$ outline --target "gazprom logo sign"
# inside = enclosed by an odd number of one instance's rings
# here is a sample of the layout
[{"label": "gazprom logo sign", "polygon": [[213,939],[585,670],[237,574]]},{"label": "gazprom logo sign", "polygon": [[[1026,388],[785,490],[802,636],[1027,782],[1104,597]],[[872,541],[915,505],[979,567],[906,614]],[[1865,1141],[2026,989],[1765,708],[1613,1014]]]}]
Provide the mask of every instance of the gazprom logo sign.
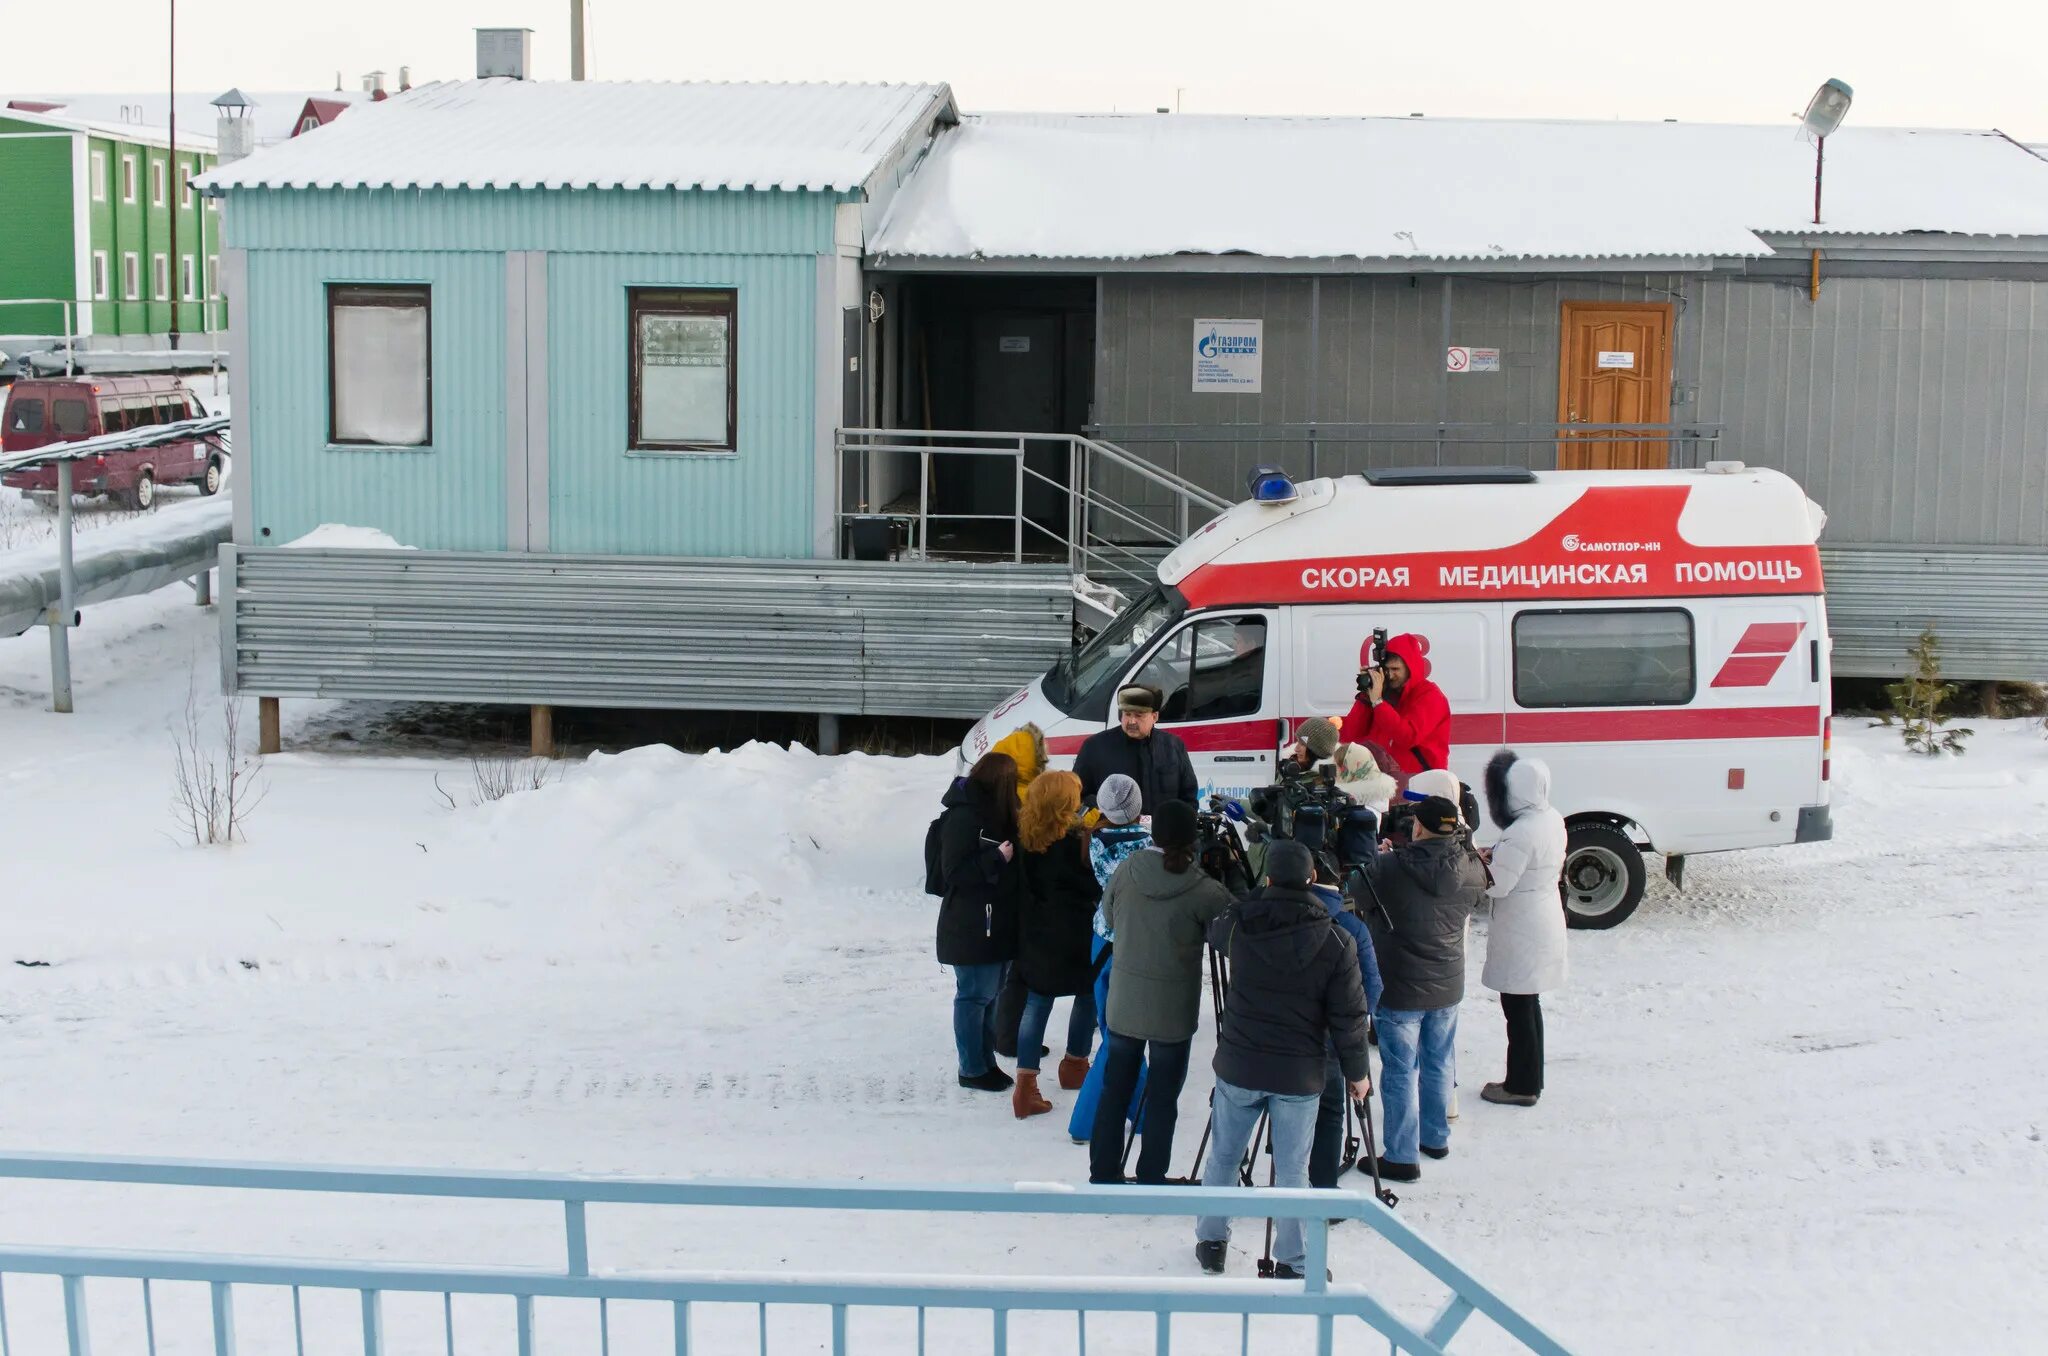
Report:
[{"label": "gazprom logo sign", "polygon": [[1259,319],[1196,319],[1193,326],[1192,385],[1195,392],[1256,394],[1262,391],[1263,321]]}]

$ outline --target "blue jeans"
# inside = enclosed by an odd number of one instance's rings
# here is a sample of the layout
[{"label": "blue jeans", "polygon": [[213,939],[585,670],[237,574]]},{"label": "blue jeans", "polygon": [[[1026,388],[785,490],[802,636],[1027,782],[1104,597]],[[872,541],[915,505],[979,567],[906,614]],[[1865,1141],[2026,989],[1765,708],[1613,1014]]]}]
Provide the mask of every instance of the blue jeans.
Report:
[{"label": "blue jeans", "polygon": [[1419,1145],[1449,1147],[1448,1109],[1453,1085],[1457,1007],[1429,1010],[1380,1010],[1377,1015],[1381,1064],[1380,1091],[1384,1107],[1384,1157],[1391,1162],[1410,1164],[1419,1162]]},{"label": "blue jeans", "polygon": [[[1041,1063],[1040,1051],[1056,998],[1031,991],[1027,995],[1018,1034],[1018,1068],[1037,1071]],[[1087,1059],[1092,1050],[1096,1022],[1095,1001],[1092,991],[1084,991],[1072,997],[1067,1036],[1066,1053],[1073,1058]]]},{"label": "blue jeans", "polygon": [[953,1006],[953,1024],[960,1076],[975,1077],[995,1069],[995,1002],[1002,985],[1007,963],[955,965],[956,993]]},{"label": "blue jeans", "polygon": [[[1237,1186],[1239,1167],[1262,1112],[1270,1114],[1275,1186],[1308,1187],[1308,1165],[1321,1093],[1285,1095],[1243,1089],[1218,1078],[1214,1089],[1210,1154],[1204,1166],[1202,1186]],[[1276,1221],[1273,1260],[1300,1270],[1305,1254],[1301,1220]],[[1229,1218],[1206,1216],[1196,1220],[1196,1237],[1199,1242],[1227,1241],[1231,1235]]]}]

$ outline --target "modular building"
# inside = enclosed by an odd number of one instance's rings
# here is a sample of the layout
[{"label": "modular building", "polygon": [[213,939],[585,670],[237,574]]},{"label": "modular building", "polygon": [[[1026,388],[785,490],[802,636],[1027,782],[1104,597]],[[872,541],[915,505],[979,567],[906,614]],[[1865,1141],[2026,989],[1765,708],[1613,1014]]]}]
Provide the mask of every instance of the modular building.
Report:
[{"label": "modular building", "polygon": [[[2048,676],[2048,160],[1997,132],[1845,128],[1819,146],[1787,127],[1394,118],[970,115],[943,133],[873,241],[869,269],[888,305],[879,347],[879,423],[971,430],[1023,428],[1092,435],[1223,494],[1262,461],[1308,476],[1401,465],[1510,463],[1538,469],[1681,466],[1729,458],[1787,471],[1823,506],[1839,674],[1898,674],[1922,624],[1935,624],[1956,677]],[[963,510],[1008,502],[997,474],[959,474],[941,495]],[[1127,484],[1116,493],[1136,503],[1158,489]]]},{"label": "modular building", "polygon": [[[1411,464],[1646,469],[1738,460],[1789,472],[1831,515],[1822,544],[1837,674],[1896,674],[1923,624],[1941,632],[1953,677],[2039,677],[2048,666],[2048,162],[1996,133],[1848,129],[1828,139],[1815,223],[1816,147],[1786,128],[1393,119],[960,116],[945,85],[548,84],[492,78],[419,87],[217,171],[235,370],[235,543],[228,553],[222,660],[229,685],[253,694],[978,715],[1043,666],[1178,541],[1238,495],[1247,468],[1277,462],[1300,478]],[[282,549],[328,524],[374,531],[405,550]]]}]

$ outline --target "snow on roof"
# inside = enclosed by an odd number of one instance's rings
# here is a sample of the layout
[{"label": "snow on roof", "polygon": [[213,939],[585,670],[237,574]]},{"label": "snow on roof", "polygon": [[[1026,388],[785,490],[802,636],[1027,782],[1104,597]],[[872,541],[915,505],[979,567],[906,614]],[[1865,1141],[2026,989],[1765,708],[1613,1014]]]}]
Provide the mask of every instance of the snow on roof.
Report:
[{"label": "snow on roof", "polygon": [[[58,106],[42,113],[20,108],[0,107],[0,119],[15,119],[65,132],[83,131],[92,135],[149,146],[168,148],[170,144],[169,128],[163,126],[81,115],[70,106]],[[217,149],[213,135],[195,133],[181,128],[176,139],[180,149],[208,153]],[[56,104],[56,97],[12,96],[22,102]],[[194,124],[209,128],[215,125],[210,111],[208,116]]]},{"label": "snow on roof", "polygon": [[490,79],[430,84],[361,108],[335,123],[239,161],[201,181],[211,187],[578,187],[851,190],[861,186],[898,142],[934,109],[952,108],[946,85],[542,82]]},{"label": "snow on roof", "polygon": [[1927,231],[1980,235],[2048,235],[2048,165],[1997,132],[1844,129],[1826,141],[1824,223],[1812,225],[1814,147],[1792,128],[1696,124],[1385,118],[1011,114],[967,117],[945,134],[894,202],[871,248],[880,257],[1137,259],[1238,253],[1277,258],[1447,259],[1768,255],[1758,233],[1886,234]]},{"label": "snow on roof", "polygon": [[[140,125],[162,129],[168,116],[169,102],[161,91],[153,93],[64,93],[9,96],[61,105],[57,116],[85,120],[133,131]],[[348,105],[369,100],[370,94],[358,89],[334,90],[240,92],[247,101],[258,145],[269,144],[289,137],[308,98]],[[219,111],[212,103],[220,91],[196,90],[179,93],[175,102],[183,143],[189,130],[205,134],[209,150]],[[125,131],[109,131],[107,135],[126,135]]]}]

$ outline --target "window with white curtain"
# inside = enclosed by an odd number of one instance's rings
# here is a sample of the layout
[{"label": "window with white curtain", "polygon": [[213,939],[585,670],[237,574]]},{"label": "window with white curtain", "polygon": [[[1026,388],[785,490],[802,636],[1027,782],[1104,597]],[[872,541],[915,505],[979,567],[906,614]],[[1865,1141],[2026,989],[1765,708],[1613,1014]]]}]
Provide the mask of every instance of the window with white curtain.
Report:
[{"label": "window with white curtain", "polygon": [[331,443],[393,447],[430,445],[432,433],[430,288],[425,285],[328,285],[329,371],[329,439]]}]

